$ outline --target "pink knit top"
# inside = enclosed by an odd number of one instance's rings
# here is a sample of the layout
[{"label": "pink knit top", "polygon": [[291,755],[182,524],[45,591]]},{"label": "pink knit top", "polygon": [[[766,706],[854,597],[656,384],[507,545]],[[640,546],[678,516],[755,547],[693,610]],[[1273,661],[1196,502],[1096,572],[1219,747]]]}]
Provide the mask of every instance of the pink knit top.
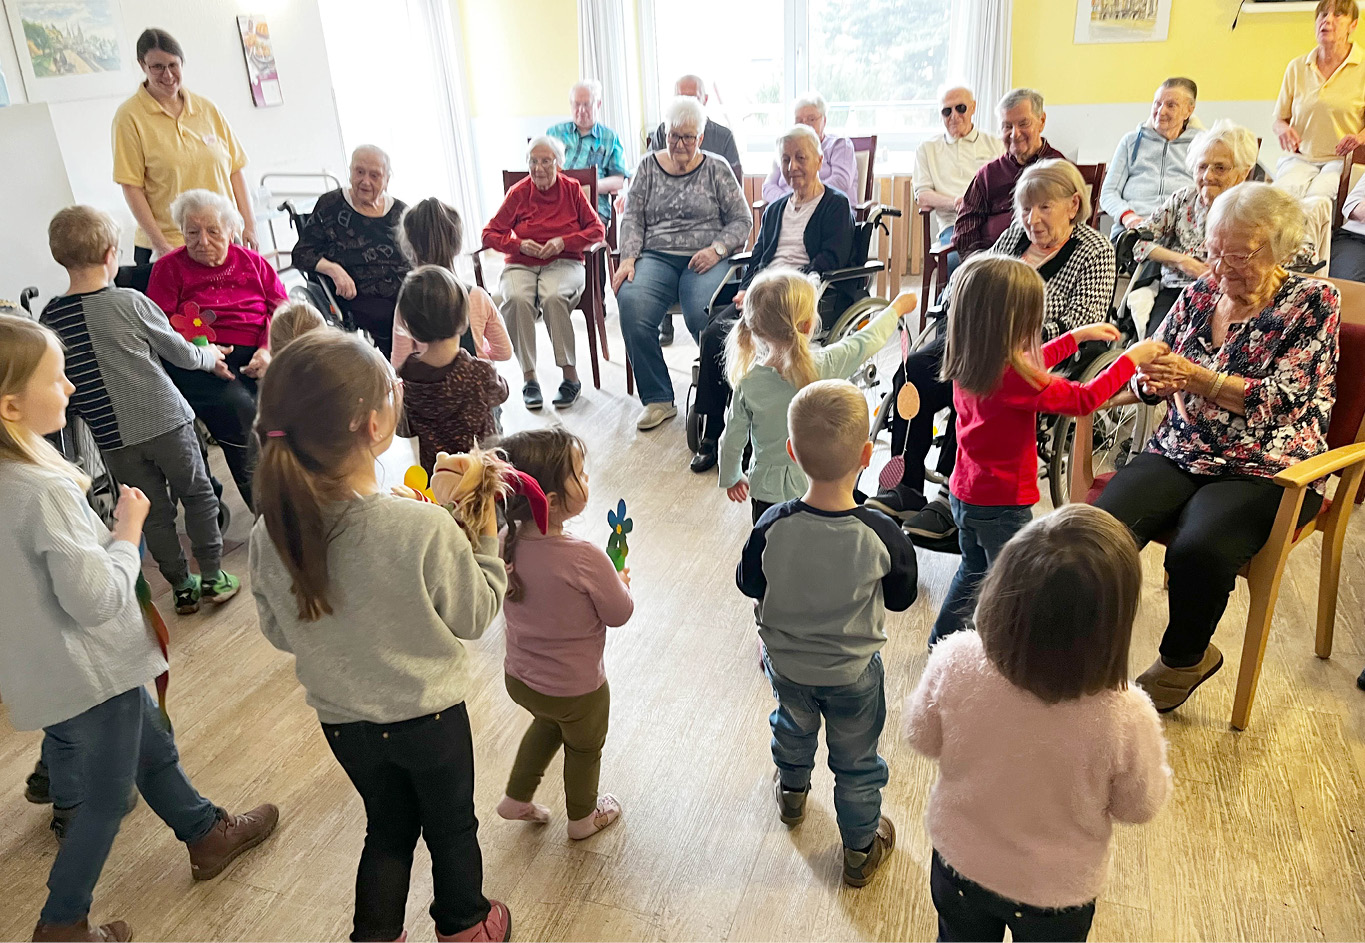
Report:
[{"label": "pink knit top", "polygon": [[914,749],[940,762],[925,822],[934,847],[955,872],[1006,898],[1041,908],[1080,906],[1098,897],[1107,872],[1112,822],[1139,823],[1150,820],[1170,796],[1172,781],[1161,722],[1148,696],[1136,685],[1051,705],[1008,681],[990,662],[977,632],[966,630],[937,643],[919,684],[905,704],[904,733]]}]

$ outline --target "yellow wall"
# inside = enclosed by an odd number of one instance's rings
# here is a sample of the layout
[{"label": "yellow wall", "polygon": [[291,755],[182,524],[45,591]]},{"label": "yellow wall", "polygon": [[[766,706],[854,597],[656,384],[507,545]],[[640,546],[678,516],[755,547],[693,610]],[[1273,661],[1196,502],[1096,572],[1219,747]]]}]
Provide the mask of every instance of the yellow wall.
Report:
[{"label": "yellow wall", "polygon": [[1197,81],[1201,100],[1211,101],[1275,99],[1286,63],[1296,55],[1304,55],[1315,43],[1312,13],[1242,14],[1236,30],[1229,30],[1238,6],[1237,0],[1173,0],[1168,39],[1164,43],[1073,44],[1077,0],[1013,0],[1013,84],[1038,88],[1049,104],[1096,104],[1149,101],[1159,80],[1171,75],[1185,75]]},{"label": "yellow wall", "polygon": [[468,91],[472,117],[499,115],[509,117],[566,114],[569,88],[578,78],[578,28],[576,0],[452,0],[460,17]]}]

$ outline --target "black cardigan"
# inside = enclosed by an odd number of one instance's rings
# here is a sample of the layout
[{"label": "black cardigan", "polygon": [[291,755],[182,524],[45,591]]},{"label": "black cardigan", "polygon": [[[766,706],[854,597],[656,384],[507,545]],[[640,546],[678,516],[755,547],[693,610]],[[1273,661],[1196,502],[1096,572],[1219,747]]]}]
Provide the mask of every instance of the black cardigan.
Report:
[{"label": "black cardigan", "polygon": [[[804,244],[810,261],[801,271],[816,274],[850,266],[854,244],[854,219],[848,197],[836,188],[826,186],[824,194],[814,210],[804,233]],[[773,260],[777,248],[784,211],[792,194],[788,193],[770,204],[764,210],[752,254],[752,260],[740,285],[741,290],[746,290],[754,277]],[[842,295],[848,305],[865,293],[862,284],[856,282],[834,284],[827,290]]]}]

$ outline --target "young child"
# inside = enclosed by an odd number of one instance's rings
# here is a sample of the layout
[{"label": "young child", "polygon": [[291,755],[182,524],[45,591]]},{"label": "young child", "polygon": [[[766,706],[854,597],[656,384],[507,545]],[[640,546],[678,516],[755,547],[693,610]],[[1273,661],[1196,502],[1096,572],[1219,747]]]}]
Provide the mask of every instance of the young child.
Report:
[{"label": "young child", "polygon": [[1113,324],[1101,323],[1077,328],[1039,348],[1044,314],[1044,282],[1034,268],[1016,259],[983,254],[966,262],[955,272],[941,379],[953,382],[953,399],[957,417],[957,463],[949,482],[950,502],[962,557],[929,638],[929,645],[964,627],[970,619],[981,580],[1004,544],[1032,519],[1032,507],[1040,498],[1037,482],[1037,414],[1041,412],[1074,416],[1090,414],[1122,388],[1138,368],[1168,350],[1164,343],[1148,340],[1135,344],[1101,374],[1084,385],[1046,372],[1075,353],[1083,341],[1115,341],[1120,334]]},{"label": "young child", "polygon": [[327,322],[318,309],[306,301],[288,300],[277,307],[271,317],[269,332],[269,344],[272,352],[277,353],[287,344],[306,332],[327,327]]},{"label": "young child", "polygon": [[794,826],[803,820],[822,716],[835,784],[834,804],[843,846],[843,881],[854,888],[865,885],[895,845],[895,827],[881,812],[881,794],[889,772],[876,747],[886,717],[882,658],[885,610],[904,611],[917,596],[917,567],[913,546],[893,519],[856,503],[853,488],[872,457],[868,409],[862,393],[846,380],[823,380],[806,385],[790,402],[788,452],[810,481],[802,498],[771,507],[760,517],[745,546],[737,571],[738,589],[755,600],[759,634],[767,648],[763,663],[778,702],[770,717],[776,800],[782,822]]},{"label": "young child", "polygon": [[[76,385],[71,404],[88,426],[114,480],[144,492],[152,503],[144,529],[147,547],[173,590],[177,614],[196,613],[202,601],[222,604],[237,594],[240,580],[221,569],[222,541],[218,519],[219,507],[189,405],[162,367],[161,359],[183,369],[208,371],[223,379],[232,379],[221,348],[213,345],[198,348],[175,332],[164,314],[143,293],[111,285],[117,266],[118,227],[109,215],[84,205],[61,209],[49,223],[50,253],[69,275],[68,291],[48,302],[39,320],[58,334],[68,354],[69,371]],[[177,534],[177,498],[185,507],[186,528],[200,573],[191,574]]]},{"label": "young child", "polygon": [[[726,363],[733,394],[719,448],[720,485],[732,501],[752,500],[754,522],[771,505],[799,497],[807,487],[806,479],[787,453],[787,409],[797,391],[818,379],[845,378],[885,344],[895,330],[898,318],[915,308],[915,295],[903,292],[878,316],[858,333],[826,347],[812,348],[809,337],[820,322],[816,307],[816,288],[813,280],[791,268],[777,267],[757,275],[746,293],[743,314],[727,340]],[[753,455],[747,478],[742,467],[744,446],[751,442]]]},{"label": "young child", "polygon": [[313,330],[291,343],[276,355],[261,385],[257,429],[263,447],[255,479],[259,516],[250,536],[250,575],[262,632],[274,646],[295,655],[297,674],[320,720],[326,741],[365,803],[367,832],[358,872],[352,940],[402,940],[412,858],[420,833],[430,850],[435,886],[434,917],[439,940],[506,940],[511,926],[507,907],[484,897],[474,804],[474,756],[466,705],[468,658],[462,640],[479,638],[500,609],[508,578],[498,552],[493,514],[487,516],[476,548],[442,506],[386,495],[376,480],[376,459],[391,445],[401,405],[401,389],[385,356],[355,334]]},{"label": "young child", "polygon": [[461,453],[496,433],[494,410],[508,398],[508,386],[490,362],[477,359],[461,348],[460,340],[469,322],[466,290],[445,267],[426,264],[411,271],[404,280],[397,299],[397,310],[412,337],[426,347],[419,353],[413,353],[397,372],[405,385],[405,434],[418,437],[421,465],[431,474],[438,452]]},{"label": "young child", "polygon": [[515,433],[499,443],[511,464],[535,479],[549,498],[549,527],[543,537],[531,523],[530,507],[523,498],[509,504],[503,554],[508,572],[505,684],[511,699],[532,714],[532,724],[523,736],[498,813],[503,819],[548,822],[549,809],[532,801],[547,766],[563,744],[565,793],[570,839],[585,839],[616,821],[622,809],[614,795],[598,793],[601,752],[607,735],[610,699],[603,658],[606,628],[624,625],[634,612],[628,568],[618,574],[605,552],[593,543],[564,532],[564,522],[582,513],[588,499],[588,475],[584,469],[585,449],[581,440],[559,426]]},{"label": "young child", "polygon": [[905,704],[905,733],[915,750],[939,761],[939,776],[929,800],[925,823],[933,845],[930,890],[939,915],[939,940],[1002,940],[1007,926],[1017,940],[1085,941],[1105,877],[1113,822],[1142,823],[1153,818],[1173,789],[1161,723],[1149,697],[1128,679],[1129,642],[1141,588],[1140,558],[1130,532],[1106,511],[1073,503],[1025,526],[1001,551],[984,583],[974,631],[959,632],[934,648],[918,686]]},{"label": "young child", "polygon": [[0,595],[6,612],[0,623],[0,692],[16,730],[41,729],[64,748],[46,753],[54,782],[70,782],[80,798],[79,814],[71,818],[47,880],[49,891],[33,940],[129,940],[131,931],[122,920],[91,929],[87,921],[93,894],[135,786],[155,813],[187,844],[193,878],[204,881],[222,872],[232,860],[270,835],[278,821],[278,809],[265,804],[244,815],[229,815],[197,792],[181,768],[173,734],[144,686],[167,671],[167,662],[138,604],[134,589],[140,570],[138,543],[151,502],[137,488],[123,486],[112,534],[85,500],[89,480],[43,439],[65,426],[67,401],[74,388],[64,375],[64,359],[57,335],[31,320],[0,314]]}]

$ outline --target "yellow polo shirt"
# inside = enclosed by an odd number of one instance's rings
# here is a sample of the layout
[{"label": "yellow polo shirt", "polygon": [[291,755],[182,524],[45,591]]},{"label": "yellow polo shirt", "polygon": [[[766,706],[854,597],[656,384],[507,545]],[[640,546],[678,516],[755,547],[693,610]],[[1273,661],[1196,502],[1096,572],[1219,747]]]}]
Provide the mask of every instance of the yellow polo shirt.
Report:
[{"label": "yellow polo shirt", "polygon": [[1287,120],[1301,137],[1299,154],[1310,161],[1336,160],[1335,147],[1343,136],[1360,133],[1365,126],[1365,53],[1359,43],[1353,43],[1347,57],[1332,75],[1324,79],[1316,65],[1316,49],[1306,56],[1292,59],[1286,68],[1275,111],[1276,118]]},{"label": "yellow polo shirt", "polygon": [[[248,161],[228,122],[211,101],[182,88],[179,93],[185,103],[179,119],[172,117],[142,85],[118,108],[112,126],[115,183],[142,187],[162,234],[173,247],[183,245],[183,236],[172,220],[168,207],[180,193],[200,187],[233,198],[230,176],[245,167]],[[152,247],[149,237],[139,228],[135,237],[135,246]]]}]

